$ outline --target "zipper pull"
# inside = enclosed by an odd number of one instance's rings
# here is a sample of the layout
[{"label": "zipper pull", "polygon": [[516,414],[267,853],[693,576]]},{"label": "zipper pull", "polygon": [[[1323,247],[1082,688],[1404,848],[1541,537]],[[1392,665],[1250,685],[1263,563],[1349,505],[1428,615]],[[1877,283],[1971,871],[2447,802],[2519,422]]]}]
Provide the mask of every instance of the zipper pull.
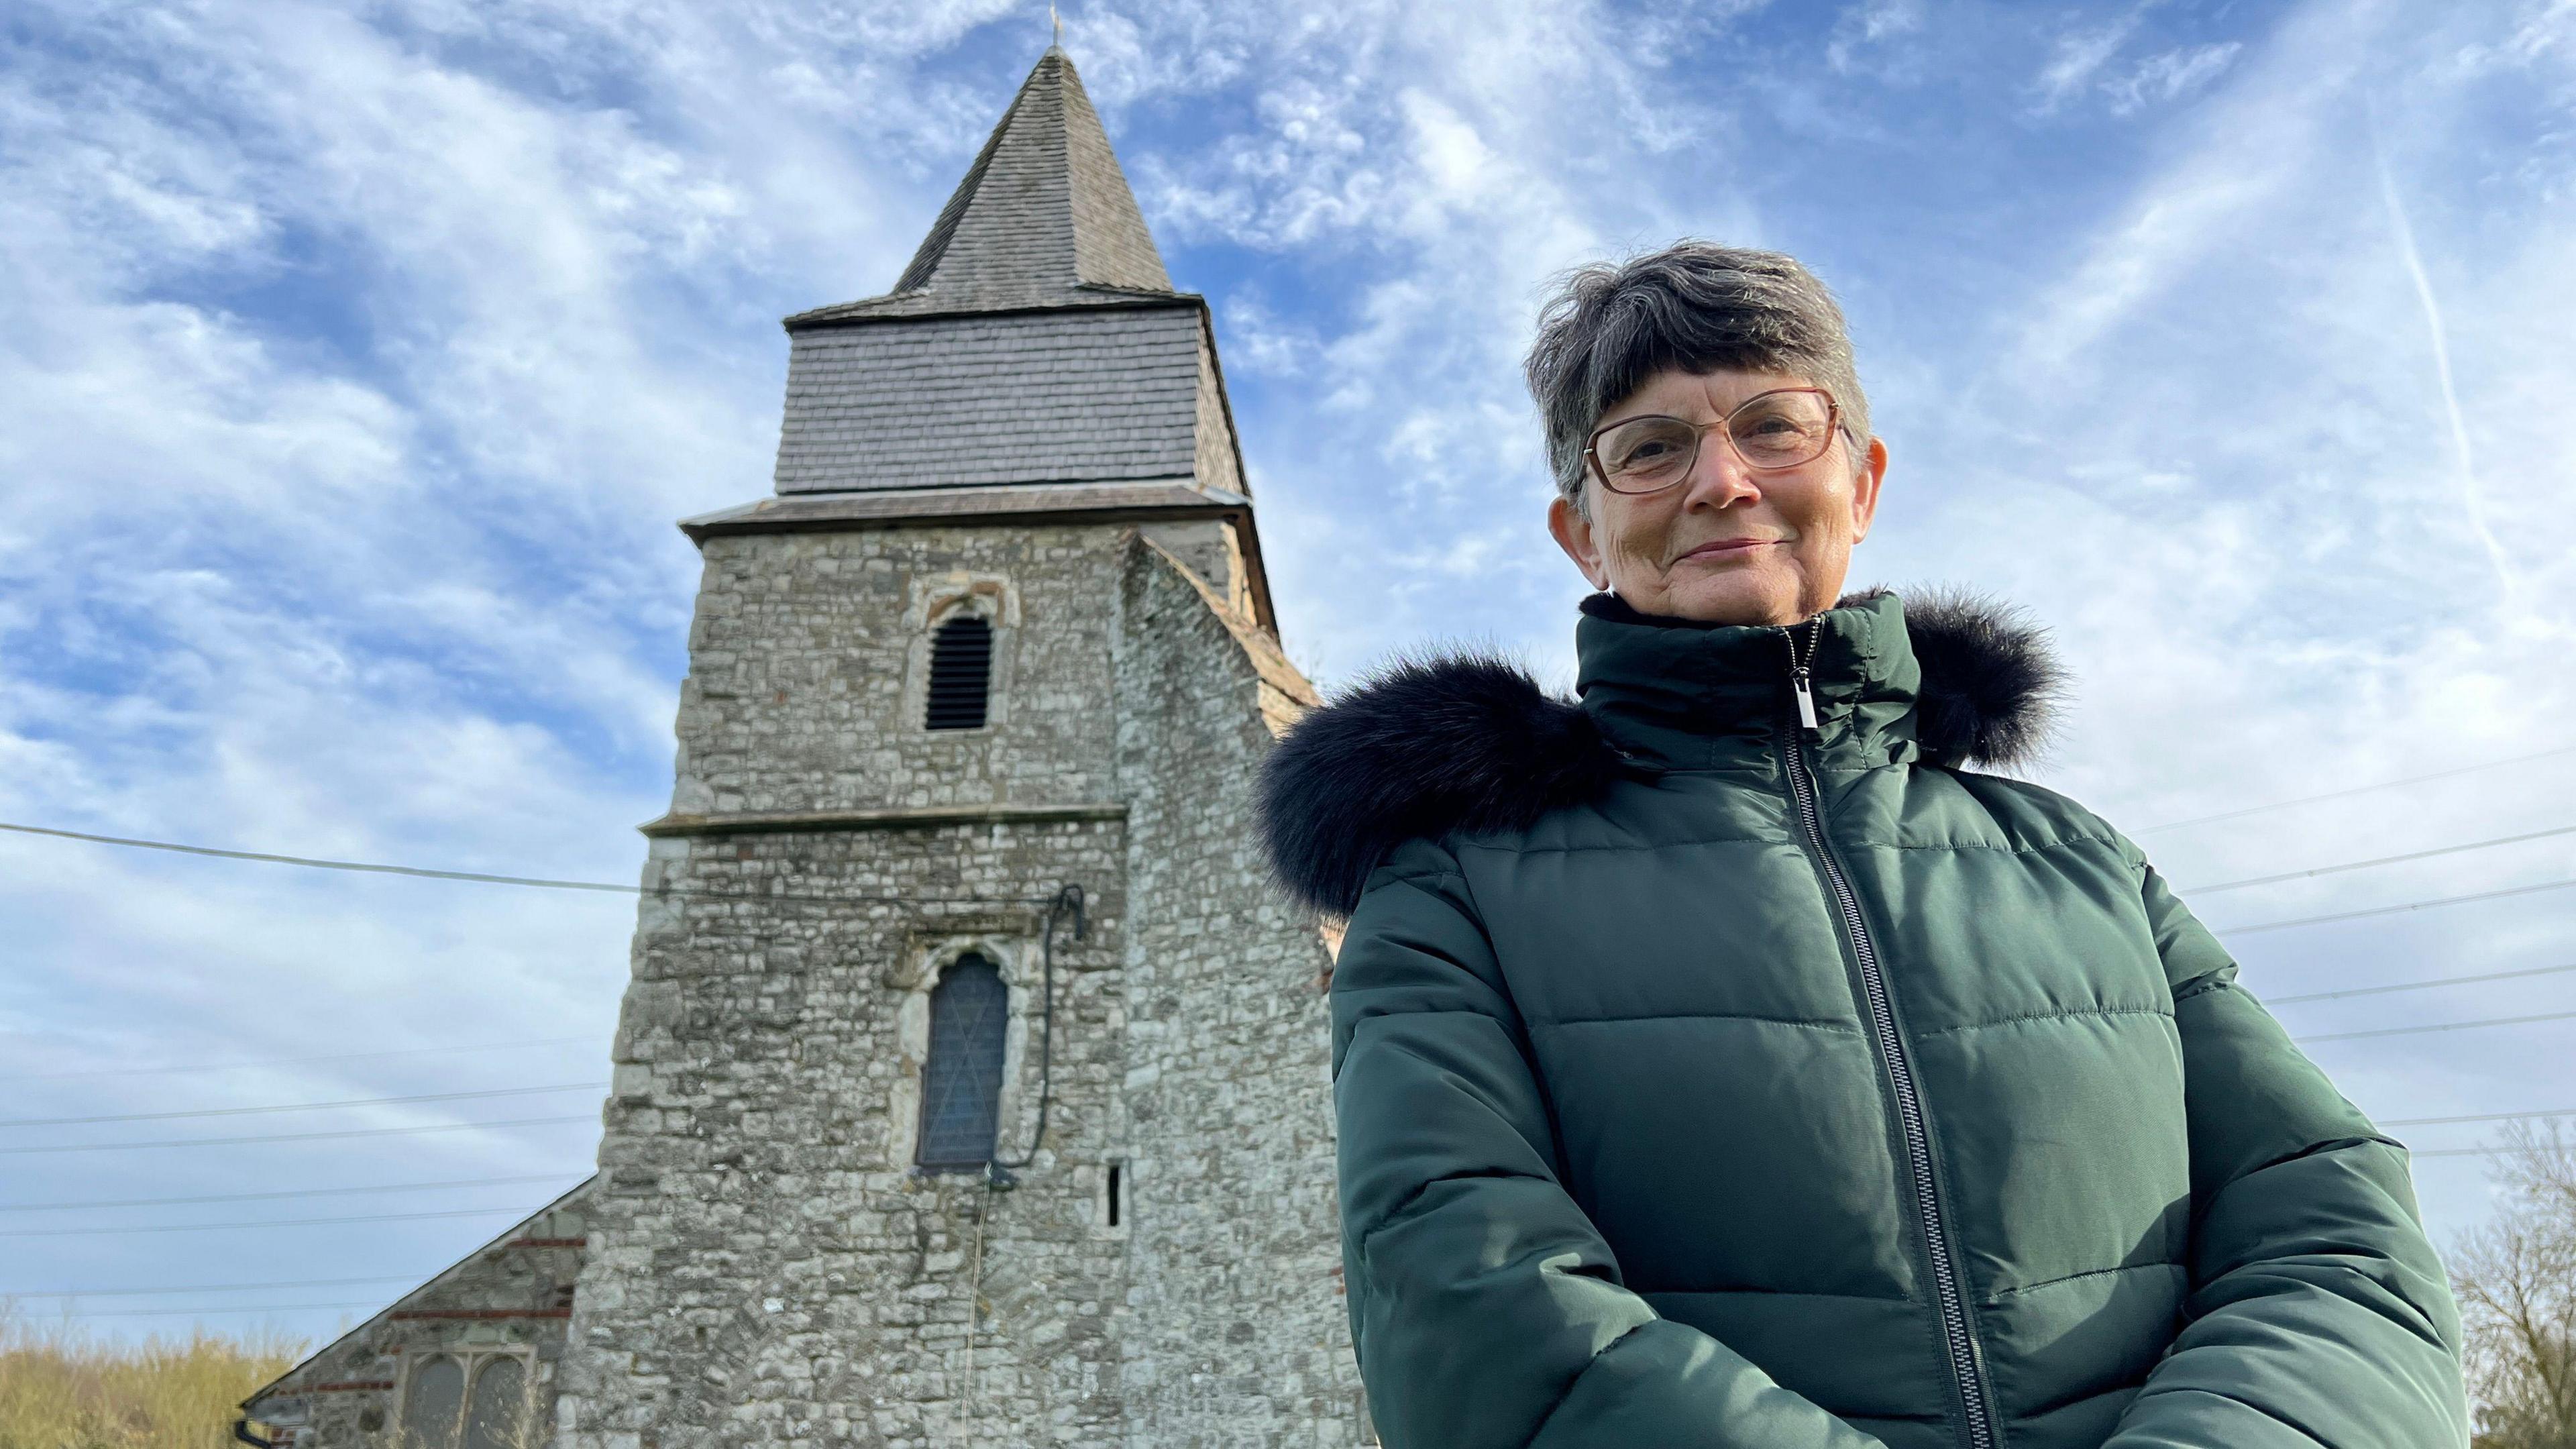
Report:
[{"label": "zipper pull", "polygon": [[1782,634],[1790,656],[1793,693],[1800,725],[1811,735],[1820,735],[1820,725],[1812,693],[1810,667],[1821,625],[1820,617],[1807,621],[1808,642],[1804,657],[1801,656],[1793,626],[1782,628]]}]

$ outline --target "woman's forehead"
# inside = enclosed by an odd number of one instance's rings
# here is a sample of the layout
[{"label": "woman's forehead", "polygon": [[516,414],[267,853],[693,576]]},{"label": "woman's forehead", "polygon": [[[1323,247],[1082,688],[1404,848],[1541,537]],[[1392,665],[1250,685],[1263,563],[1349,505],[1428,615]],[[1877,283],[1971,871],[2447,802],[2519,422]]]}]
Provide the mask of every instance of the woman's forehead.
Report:
[{"label": "woman's forehead", "polygon": [[1601,422],[1610,423],[1625,417],[1648,414],[1664,414],[1689,418],[1721,416],[1754,395],[1777,388],[1814,386],[1811,379],[1796,373],[1734,369],[1720,369],[1704,372],[1665,369],[1652,375],[1631,394],[1601,414]]}]

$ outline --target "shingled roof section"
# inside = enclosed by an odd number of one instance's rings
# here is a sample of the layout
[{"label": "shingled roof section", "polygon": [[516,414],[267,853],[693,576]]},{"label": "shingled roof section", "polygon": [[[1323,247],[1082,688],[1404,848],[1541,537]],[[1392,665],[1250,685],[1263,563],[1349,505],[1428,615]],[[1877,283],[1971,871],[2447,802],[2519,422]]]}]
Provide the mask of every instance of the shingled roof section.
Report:
[{"label": "shingled roof section", "polygon": [[1173,295],[1173,287],[1097,115],[1068,56],[1051,46],[1031,72],[892,291],[881,297],[811,311],[788,319],[790,328],[842,319],[1084,305]]},{"label": "shingled roof section", "polygon": [[1273,628],[1248,488],[1205,297],[1175,290],[1072,61],[1052,46],[1037,61],[890,294],[786,317],[791,357],[772,497],[682,521],[693,541],[746,533],[900,526],[937,522],[1015,524],[1041,518],[1156,525],[1208,520],[1233,529],[1256,624]]}]

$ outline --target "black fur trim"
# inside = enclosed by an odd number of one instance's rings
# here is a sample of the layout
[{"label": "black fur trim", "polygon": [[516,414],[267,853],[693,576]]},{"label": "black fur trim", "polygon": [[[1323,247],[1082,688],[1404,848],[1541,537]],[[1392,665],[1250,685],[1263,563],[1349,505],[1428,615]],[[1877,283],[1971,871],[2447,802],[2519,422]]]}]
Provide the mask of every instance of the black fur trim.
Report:
[{"label": "black fur trim", "polygon": [[1916,704],[1916,734],[1927,763],[1946,766],[1985,765],[2005,768],[2027,764],[2039,754],[2052,728],[2064,690],[2063,672],[2047,645],[2046,633],[2021,610],[1992,599],[1957,590],[1907,590],[1903,592],[1909,640],[1923,678]]},{"label": "black fur trim", "polygon": [[[1548,695],[1523,668],[1489,653],[1401,660],[1301,719],[1265,761],[1259,788],[1263,840],[1273,871],[1296,900],[1326,915],[1348,916],[1367,878],[1396,846],[1411,838],[1526,827],[1547,811],[1595,797],[1630,767],[1577,704]],[[2063,679],[2041,630],[2019,610],[1957,590],[1904,593],[1908,634],[1923,677],[1916,705],[1916,736],[1927,763],[1944,766],[2025,764],[2045,744]],[[1866,601],[1874,592],[1846,597],[1845,605]]]},{"label": "black fur trim", "polygon": [[1398,662],[1296,724],[1264,763],[1260,785],[1264,843],[1275,874],[1298,901],[1321,912],[1346,917],[1356,905],[1367,877],[1404,840],[1457,830],[1509,830],[1526,826],[1547,810],[1596,796],[1625,766],[1582,708],[1546,694],[1528,673],[1508,660],[1483,653]]}]

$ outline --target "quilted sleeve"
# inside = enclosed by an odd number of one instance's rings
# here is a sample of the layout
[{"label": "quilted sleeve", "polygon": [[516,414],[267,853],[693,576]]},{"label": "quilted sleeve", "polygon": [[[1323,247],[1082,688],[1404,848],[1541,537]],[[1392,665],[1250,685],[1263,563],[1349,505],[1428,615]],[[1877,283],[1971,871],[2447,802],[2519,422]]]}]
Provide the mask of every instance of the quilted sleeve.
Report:
[{"label": "quilted sleeve", "polygon": [[1553,1135],[1520,1022],[1452,856],[1423,841],[1404,846],[1377,872],[1350,922],[1333,981],[1333,1058],[1344,1257],[1355,1343],[1373,1415],[1388,1449],[1628,1449],[1646,1445],[1741,1449],[1869,1449],[1880,1442],[1787,1390],[1711,1336],[1661,1318],[1625,1286],[1607,1245],[1561,1183]]},{"label": "quilted sleeve", "polygon": [[2345,1101],[2260,1005],[2237,985],[2235,963],[2140,857],[2146,910],[2171,982],[2184,1063],[2192,1185],[2191,1290],[2180,1335],[2148,1378],[2105,1449],[2435,1449],[2469,1442],[2458,1316],[2443,1269],[2419,1222],[2405,1150]]}]

